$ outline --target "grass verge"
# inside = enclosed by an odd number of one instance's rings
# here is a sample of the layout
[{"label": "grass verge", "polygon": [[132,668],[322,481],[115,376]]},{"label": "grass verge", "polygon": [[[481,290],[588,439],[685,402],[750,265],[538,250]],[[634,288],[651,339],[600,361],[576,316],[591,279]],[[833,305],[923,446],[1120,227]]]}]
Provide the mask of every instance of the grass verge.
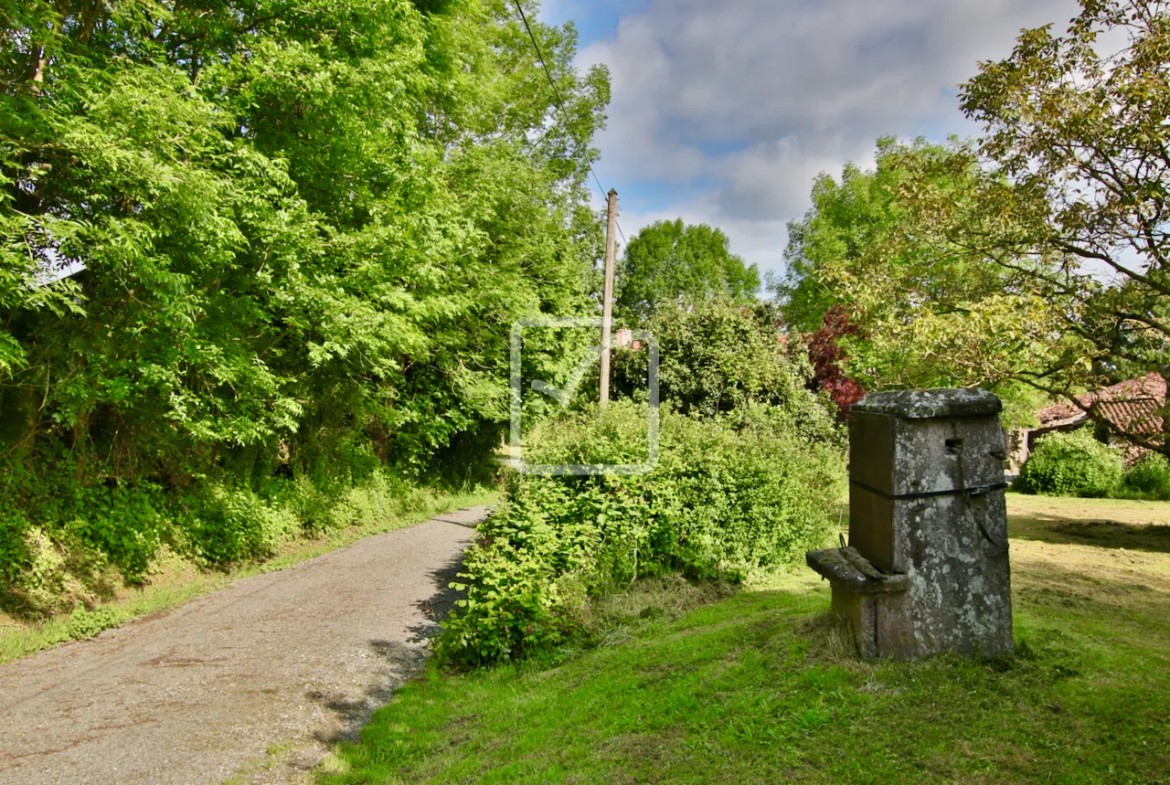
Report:
[{"label": "grass verge", "polygon": [[190,562],[172,553],[163,554],[149,583],[141,587],[123,587],[112,600],[91,609],[79,608],[70,613],[35,623],[24,623],[0,613],[0,665],[63,642],[88,638],[139,617],[172,609],[196,597],[217,590],[238,579],[252,575],[280,570],[355,542],[366,537],[414,525],[441,513],[466,507],[494,503],[499,497],[494,489],[477,488],[471,491],[454,492],[421,489],[400,501],[397,513],[391,517],[331,531],[318,538],[292,540],[284,543],[273,557],[263,562],[242,565],[228,571],[201,571]]},{"label": "grass verge", "polygon": [[647,589],[625,614],[636,621],[612,641],[554,667],[537,662],[452,676],[431,669],[374,716],[359,743],[340,746],[318,774],[320,783],[772,783],[791,780],[812,783],[1170,783],[1170,504],[1011,496],[1011,519],[1016,658],[984,664],[944,655],[916,663],[860,662],[853,656],[846,632],[827,616],[828,588],[809,572],[799,571],[696,609],[670,606],[670,585]]}]

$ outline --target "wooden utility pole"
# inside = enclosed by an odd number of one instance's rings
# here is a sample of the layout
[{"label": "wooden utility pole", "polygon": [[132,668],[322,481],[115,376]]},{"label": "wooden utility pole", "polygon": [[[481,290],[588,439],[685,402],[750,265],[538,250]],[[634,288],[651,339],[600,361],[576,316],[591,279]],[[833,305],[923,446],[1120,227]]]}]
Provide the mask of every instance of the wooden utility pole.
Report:
[{"label": "wooden utility pole", "polygon": [[617,208],[617,192],[612,188],[608,194],[608,208],[604,278],[602,336],[602,348],[600,370],[600,404],[602,408],[607,407],[609,399],[610,375],[610,361],[612,326],[612,307],[615,267],[615,232]]}]

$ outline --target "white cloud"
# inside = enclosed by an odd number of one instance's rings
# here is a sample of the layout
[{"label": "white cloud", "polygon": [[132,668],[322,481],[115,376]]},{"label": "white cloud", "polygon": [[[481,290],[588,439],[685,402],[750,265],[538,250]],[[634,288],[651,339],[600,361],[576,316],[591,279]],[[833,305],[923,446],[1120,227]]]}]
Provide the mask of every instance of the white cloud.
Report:
[{"label": "white cloud", "polygon": [[812,180],[822,171],[839,171],[844,160],[853,160],[859,163],[872,162],[870,151],[872,140],[851,143],[845,139],[821,139],[811,143],[800,135],[789,135],[774,141],[761,142],[713,164],[721,168],[728,180],[717,192],[716,206],[720,220],[735,219],[754,221],[774,221],[779,216],[791,218],[801,215],[806,209]]},{"label": "white cloud", "polygon": [[680,202],[662,210],[639,211],[622,211],[619,224],[628,239],[641,229],[657,221],[682,219],[689,224],[707,223],[718,226],[731,240],[731,251],[740,256],[748,263],[759,264],[762,279],[767,270],[779,268],[782,264],[784,242],[777,243],[776,238],[785,236],[784,219],[754,220],[728,218],[715,222],[710,216],[718,209],[711,201],[713,197],[708,195],[691,201]]},{"label": "white cloud", "polygon": [[579,56],[581,66],[604,61],[611,69],[614,91],[607,130],[600,136],[603,180],[619,184],[671,183],[690,186],[679,204],[662,205],[662,217],[678,217],[720,225],[732,238],[734,250],[764,267],[778,267],[785,239],[784,223],[804,213],[813,177],[820,171],[838,173],[846,160],[871,161],[876,138],[887,133],[907,137],[977,131],[961,115],[955,93],[957,85],[976,73],[978,61],[1007,56],[1020,28],[1053,22],[1060,31],[1078,9],[1073,0],[750,0],[656,0],[644,11],[621,18],[615,37],[588,45]]}]

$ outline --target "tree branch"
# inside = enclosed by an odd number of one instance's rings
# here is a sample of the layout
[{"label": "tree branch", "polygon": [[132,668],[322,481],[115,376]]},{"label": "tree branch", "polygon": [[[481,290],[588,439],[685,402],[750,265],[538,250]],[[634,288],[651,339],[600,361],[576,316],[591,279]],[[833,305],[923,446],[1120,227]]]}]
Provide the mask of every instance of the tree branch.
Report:
[{"label": "tree branch", "polygon": [[1126,267],[1120,264],[1107,254],[1101,252],[1083,248],[1073,243],[1059,239],[1053,239],[1053,244],[1058,248],[1081,258],[1097,260],[1103,262],[1117,271],[1153,289],[1166,296],[1170,296],[1170,288],[1151,279],[1147,276]]}]

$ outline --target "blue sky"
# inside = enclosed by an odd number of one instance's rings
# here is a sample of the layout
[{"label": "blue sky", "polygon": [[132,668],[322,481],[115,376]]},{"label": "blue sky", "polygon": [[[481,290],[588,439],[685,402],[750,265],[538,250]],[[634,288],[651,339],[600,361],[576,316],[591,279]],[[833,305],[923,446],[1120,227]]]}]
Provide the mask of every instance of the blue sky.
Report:
[{"label": "blue sky", "polygon": [[973,135],[979,130],[958,111],[957,86],[977,72],[977,62],[1007,56],[1020,29],[1051,23],[1061,30],[1078,11],[1076,0],[624,0],[545,0],[540,19],[558,25],[572,19],[580,34],[579,68],[603,62],[611,69],[613,92],[607,128],[596,138],[603,157],[596,169],[604,187],[617,187],[621,200],[621,224],[627,236],[657,219],[677,218],[719,226],[731,237],[732,250],[765,270],[781,270],[787,223],[807,211],[812,180],[820,171],[839,175],[846,160],[870,166],[879,135],[944,140],[948,134]]}]

